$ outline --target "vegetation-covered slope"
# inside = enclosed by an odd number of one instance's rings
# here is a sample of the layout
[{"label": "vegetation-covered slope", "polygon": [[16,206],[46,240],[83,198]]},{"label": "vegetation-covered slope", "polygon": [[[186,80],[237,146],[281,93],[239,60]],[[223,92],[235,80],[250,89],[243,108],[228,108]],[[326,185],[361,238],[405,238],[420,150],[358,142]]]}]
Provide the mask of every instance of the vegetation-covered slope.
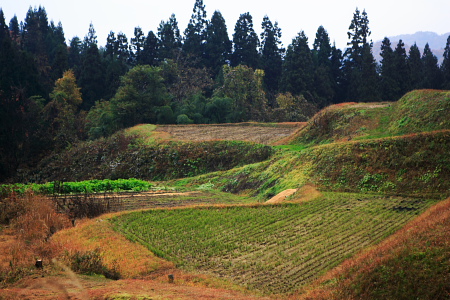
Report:
[{"label": "vegetation-covered slope", "polygon": [[271,147],[252,143],[236,141],[211,141],[195,143],[182,143],[140,144],[140,140],[120,133],[108,138],[103,138],[93,141],[81,143],[65,151],[51,155],[41,161],[37,167],[29,173],[19,174],[18,181],[33,182],[60,181],[76,181],[92,179],[100,179],[137,178],[149,180],[164,180],[198,175],[214,171],[230,169],[239,166],[264,160],[271,156],[274,152]]},{"label": "vegetation-covered slope", "polygon": [[345,103],[331,106],[321,111],[312,118],[304,128],[291,138],[290,144],[319,144],[340,141],[348,141],[356,139],[366,139],[400,135],[446,129],[450,129],[450,120],[446,112],[450,111],[450,91],[416,90],[408,93],[397,102],[389,103],[375,103],[369,104]]}]

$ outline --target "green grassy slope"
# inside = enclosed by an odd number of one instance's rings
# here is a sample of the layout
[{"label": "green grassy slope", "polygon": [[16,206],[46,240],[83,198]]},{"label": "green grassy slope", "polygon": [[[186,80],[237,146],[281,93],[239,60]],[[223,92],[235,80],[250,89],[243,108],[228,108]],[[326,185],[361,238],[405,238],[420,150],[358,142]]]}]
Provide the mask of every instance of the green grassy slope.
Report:
[{"label": "green grassy slope", "polygon": [[306,184],[312,184],[325,191],[368,192],[397,195],[411,195],[444,198],[450,196],[450,157],[447,152],[450,147],[450,131],[446,131],[424,133],[381,139],[363,140],[344,143],[335,143],[311,147],[300,151],[286,150],[279,150],[270,160],[222,172],[212,173],[184,180],[178,184],[196,185],[210,183],[224,191],[239,193],[247,193],[260,196],[261,200],[266,200],[285,189],[294,188],[299,188]]},{"label": "green grassy slope", "polygon": [[450,129],[450,119],[447,114],[450,109],[450,91],[417,90],[408,93],[398,101],[393,103],[354,103],[334,105],[323,110],[313,117],[304,128],[292,138],[291,144],[297,144],[314,145],[339,141],[348,141],[356,139],[363,139],[378,138],[446,129]]}]

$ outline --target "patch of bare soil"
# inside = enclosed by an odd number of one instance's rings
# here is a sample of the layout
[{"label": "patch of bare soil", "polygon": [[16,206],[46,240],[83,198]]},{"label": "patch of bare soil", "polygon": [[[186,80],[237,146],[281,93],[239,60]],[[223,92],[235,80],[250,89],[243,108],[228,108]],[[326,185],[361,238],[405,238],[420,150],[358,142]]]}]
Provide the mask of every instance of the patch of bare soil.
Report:
[{"label": "patch of bare soil", "polygon": [[243,292],[219,288],[211,288],[178,283],[176,274],[173,283],[163,282],[156,280],[146,280],[128,279],[115,281],[99,277],[81,276],[73,274],[62,274],[59,276],[39,277],[23,280],[14,287],[0,291],[0,299],[7,299],[87,299],[188,299],[232,299],[241,300],[264,299],[271,299],[266,297],[260,297],[247,294]]},{"label": "patch of bare soil", "polygon": [[289,196],[295,195],[291,198],[287,202],[292,203],[299,203],[312,200],[317,198],[322,195],[314,186],[310,185],[306,185],[299,189],[288,189],[278,194],[264,203],[269,204],[273,204],[286,202],[286,200]]},{"label": "patch of bare soil", "polygon": [[252,124],[228,124],[206,125],[175,125],[159,126],[155,131],[169,133],[172,139],[184,141],[198,141],[221,140],[234,140],[254,142],[268,145],[272,145],[279,140],[287,137],[291,135],[307,123],[302,122],[295,122],[291,123],[281,123],[276,126],[272,126]]},{"label": "patch of bare soil", "polygon": [[322,194],[319,190],[317,190],[315,186],[311,185],[308,184],[299,189],[296,194],[294,198],[290,200],[290,202],[297,203],[313,200],[323,195]]},{"label": "patch of bare soil", "polygon": [[271,198],[270,200],[266,201],[266,204],[272,204],[284,202],[286,198],[290,196],[296,192],[298,190],[296,189],[288,189],[284,191]]}]

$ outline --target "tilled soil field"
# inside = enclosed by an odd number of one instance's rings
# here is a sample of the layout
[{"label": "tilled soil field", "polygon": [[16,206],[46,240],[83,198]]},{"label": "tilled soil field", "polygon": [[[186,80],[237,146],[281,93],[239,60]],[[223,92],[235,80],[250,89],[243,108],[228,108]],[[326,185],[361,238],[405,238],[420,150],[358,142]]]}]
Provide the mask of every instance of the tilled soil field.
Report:
[{"label": "tilled soil field", "polygon": [[158,126],[156,131],[161,132],[166,132],[170,134],[172,139],[187,141],[229,140],[237,140],[254,142],[269,145],[273,144],[283,138],[290,136],[305,125],[305,122],[295,122],[291,123],[280,123],[273,126],[261,125],[249,123],[235,124],[200,125],[174,125]]}]

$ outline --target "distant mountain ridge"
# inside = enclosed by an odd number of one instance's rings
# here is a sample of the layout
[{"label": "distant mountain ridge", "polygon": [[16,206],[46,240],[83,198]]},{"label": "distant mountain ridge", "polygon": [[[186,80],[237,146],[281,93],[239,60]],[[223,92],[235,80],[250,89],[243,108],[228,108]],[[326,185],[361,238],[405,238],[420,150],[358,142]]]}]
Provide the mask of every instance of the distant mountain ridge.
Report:
[{"label": "distant mountain ridge", "polygon": [[[438,59],[440,64],[442,63],[445,45],[446,45],[447,39],[450,35],[450,32],[440,35],[434,32],[426,31],[420,31],[413,34],[405,34],[394,36],[388,37],[391,42],[392,50],[397,46],[399,40],[401,39],[405,45],[405,48],[408,54],[410,48],[415,42],[420,49],[421,55],[426,44],[428,43],[433,53]],[[382,40],[374,42],[373,52],[375,59],[378,61],[382,60],[380,55]]]}]

